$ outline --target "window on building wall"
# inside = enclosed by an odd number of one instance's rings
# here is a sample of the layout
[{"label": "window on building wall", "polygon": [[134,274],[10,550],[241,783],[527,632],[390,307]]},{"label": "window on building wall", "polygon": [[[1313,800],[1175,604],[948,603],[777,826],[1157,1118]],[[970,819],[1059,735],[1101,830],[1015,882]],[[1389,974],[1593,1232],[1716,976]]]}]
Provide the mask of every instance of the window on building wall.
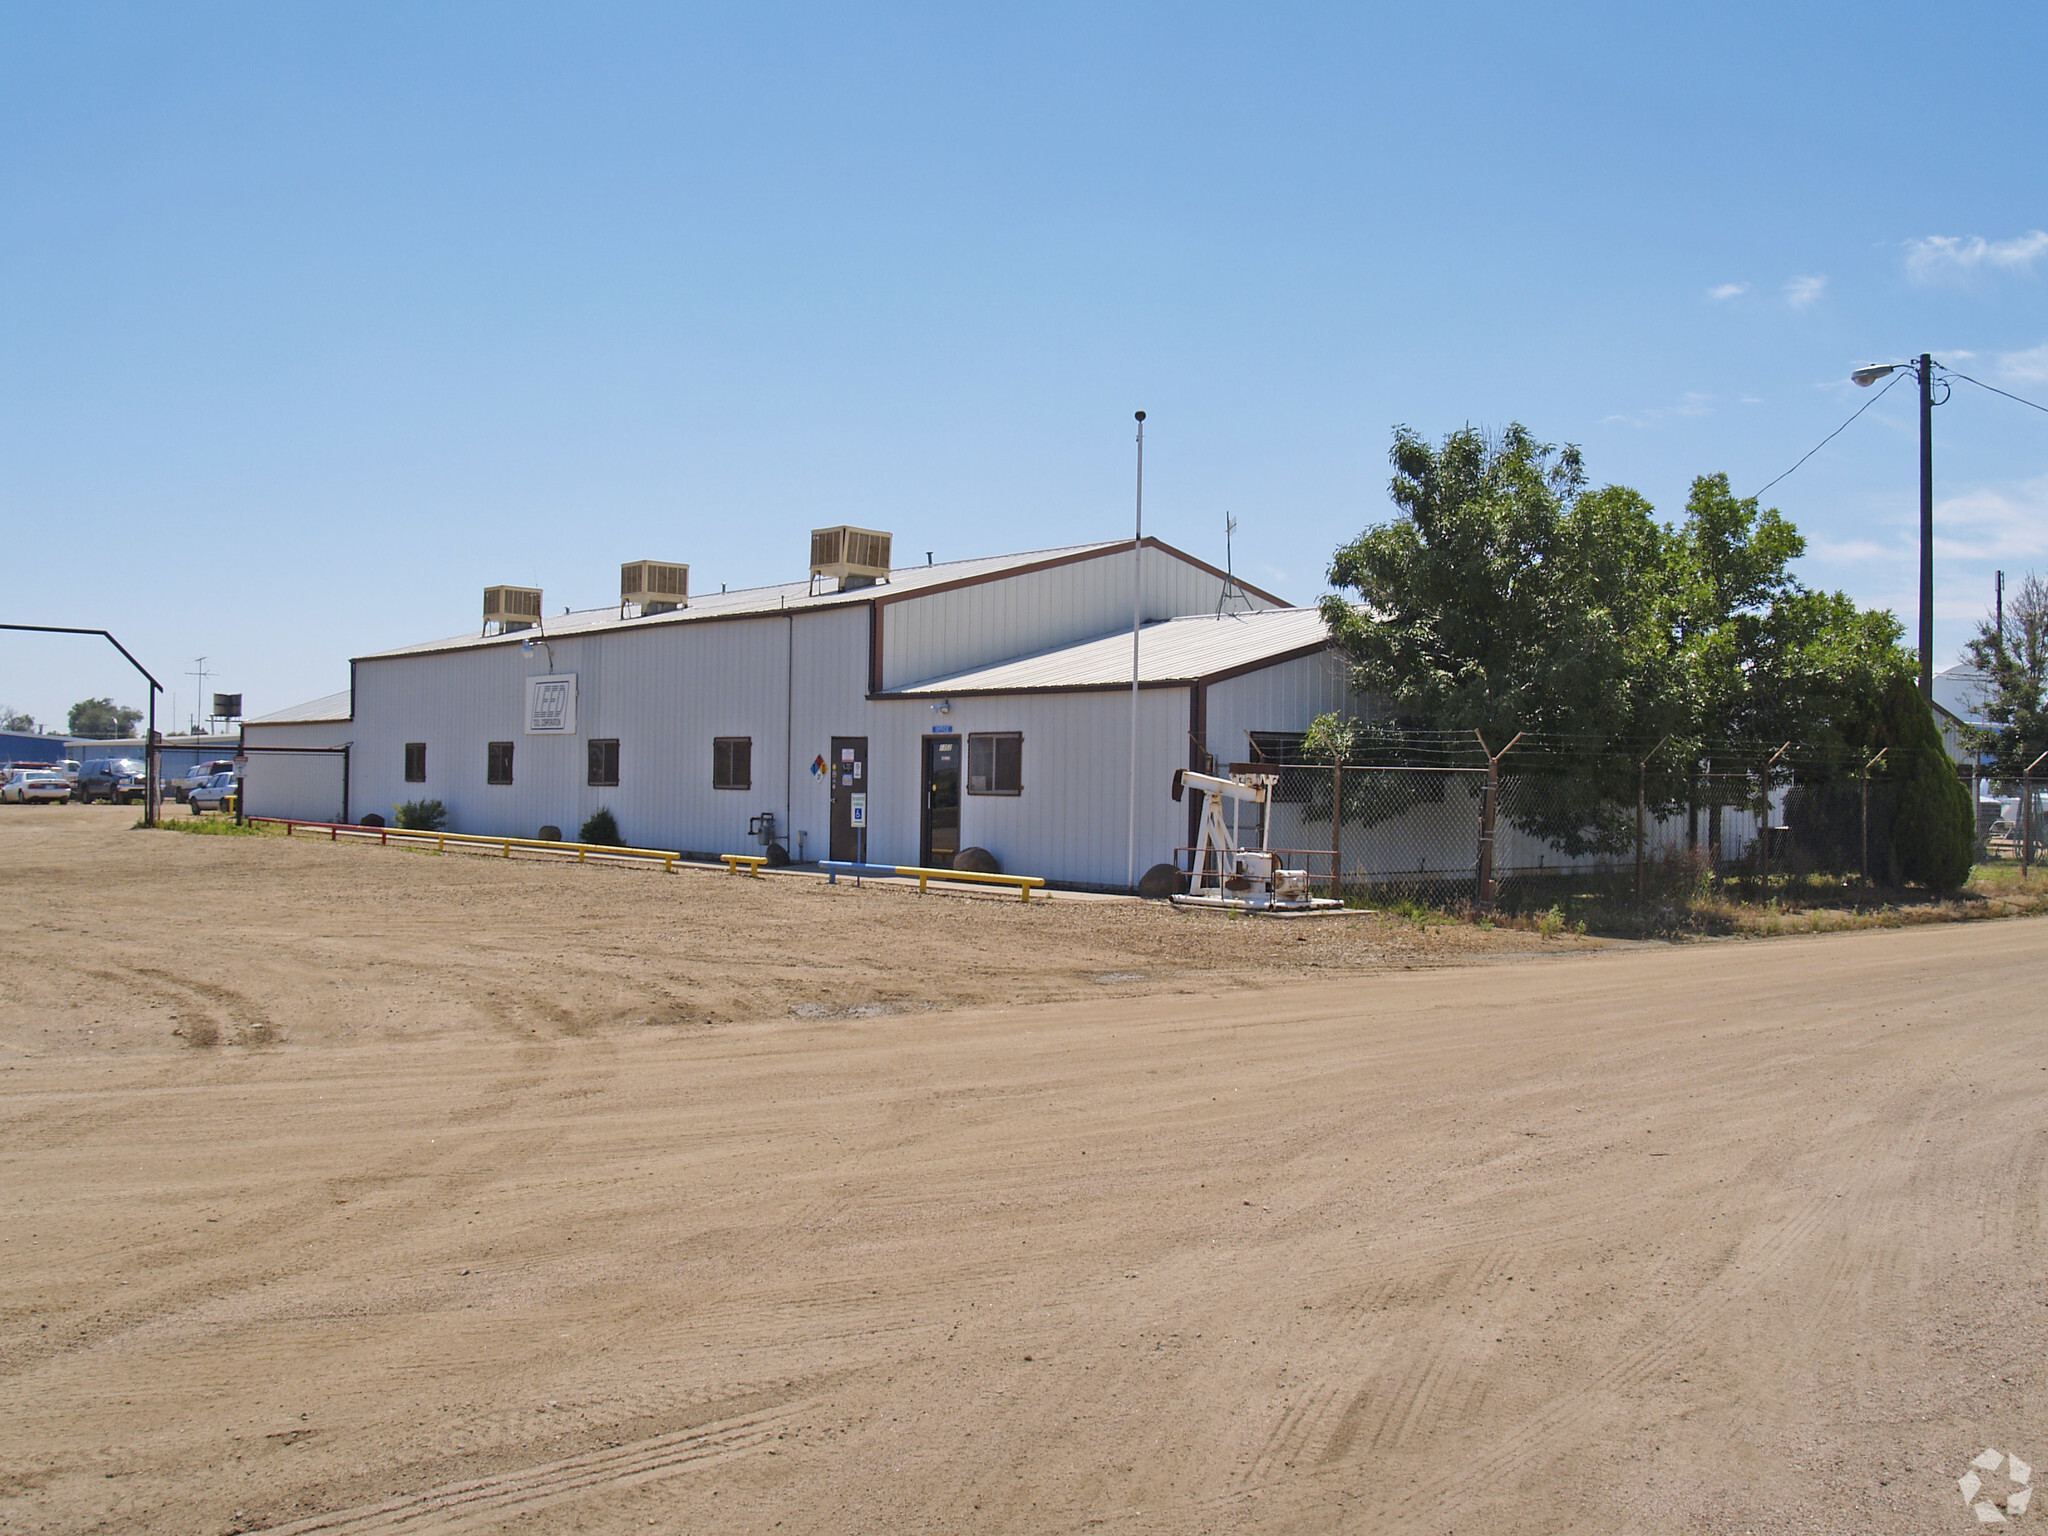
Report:
[{"label": "window on building wall", "polygon": [[713,785],[714,789],[729,789],[744,790],[751,788],[751,737],[722,737],[714,739]]},{"label": "window on building wall", "polygon": [[968,737],[966,789],[971,794],[1016,795],[1021,794],[1021,769],[1022,735],[1015,732],[970,733]]},{"label": "window on building wall", "polygon": [[410,783],[424,783],[426,779],[426,744],[422,742],[408,742],[404,748],[404,781]]},{"label": "window on building wall", "polygon": [[488,743],[487,760],[487,783],[494,785],[509,785],[513,783],[513,757],[514,743],[506,741]]},{"label": "window on building wall", "polygon": [[588,784],[592,786],[617,786],[619,782],[619,741],[615,739],[593,739],[588,742]]}]

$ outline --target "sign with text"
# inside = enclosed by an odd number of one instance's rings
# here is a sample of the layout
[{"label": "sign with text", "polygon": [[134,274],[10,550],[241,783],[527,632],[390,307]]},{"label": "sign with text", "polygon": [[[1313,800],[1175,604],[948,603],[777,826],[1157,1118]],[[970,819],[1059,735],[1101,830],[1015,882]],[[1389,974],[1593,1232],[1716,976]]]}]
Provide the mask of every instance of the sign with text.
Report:
[{"label": "sign with text", "polygon": [[528,677],[526,700],[526,734],[574,734],[576,730],[576,674]]}]

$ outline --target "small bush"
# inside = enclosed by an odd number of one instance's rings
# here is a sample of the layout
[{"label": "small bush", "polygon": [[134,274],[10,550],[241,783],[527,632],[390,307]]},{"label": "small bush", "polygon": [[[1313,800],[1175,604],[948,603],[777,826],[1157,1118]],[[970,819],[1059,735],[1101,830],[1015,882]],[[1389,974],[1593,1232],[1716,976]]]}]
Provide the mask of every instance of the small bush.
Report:
[{"label": "small bush", "polygon": [[579,829],[578,840],[586,844],[602,846],[623,846],[623,839],[612,814],[607,808],[599,808]]},{"label": "small bush", "polygon": [[1538,917],[1537,924],[1539,935],[1546,939],[1557,936],[1565,928],[1565,919],[1561,907],[1554,905]]},{"label": "small bush", "polygon": [[421,831],[443,831],[446,818],[446,807],[437,799],[404,802],[394,806],[395,825],[401,829]]}]

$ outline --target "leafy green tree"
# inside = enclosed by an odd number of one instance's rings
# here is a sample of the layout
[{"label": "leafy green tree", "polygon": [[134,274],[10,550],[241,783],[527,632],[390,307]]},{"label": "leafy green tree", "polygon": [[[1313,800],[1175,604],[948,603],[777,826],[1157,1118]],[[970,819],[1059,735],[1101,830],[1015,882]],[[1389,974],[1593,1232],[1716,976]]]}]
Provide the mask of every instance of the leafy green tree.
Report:
[{"label": "leafy green tree", "polygon": [[127,706],[115,706],[109,697],[83,699],[71,706],[68,715],[68,731],[72,736],[101,739],[120,739],[130,736],[143,716],[143,711]]},{"label": "leafy green tree", "polygon": [[1885,694],[1879,714],[1879,745],[1886,747],[1885,773],[1894,790],[1889,825],[1889,872],[1893,879],[1944,891],[1960,888],[1969,878],[1974,854],[1975,830],[1969,792],[1958,776],[1931,711],[1912,680],[1897,678]]},{"label": "leafy green tree", "polygon": [[1862,611],[1844,594],[1808,590],[1790,573],[1790,563],[1805,553],[1805,540],[1778,511],[1732,494],[1725,473],[1695,479],[1683,522],[1668,539],[1666,580],[1671,616],[1679,722],[1666,758],[1677,770],[1663,781],[1662,798],[1671,803],[1720,801],[1733,787],[1745,802],[1751,793],[1747,776],[1766,764],[1780,745],[1792,743],[1806,778],[1829,778],[1853,771],[1875,748],[1877,706],[1896,682],[1909,676],[1913,659],[1898,647],[1901,628],[1889,611]]},{"label": "leafy green tree", "polygon": [[1449,434],[1436,448],[1405,427],[1395,432],[1391,497],[1404,516],[1370,529],[1335,553],[1323,612],[1362,689],[1384,700],[1396,724],[1421,730],[1477,732],[1497,751],[1520,731],[1544,733],[1546,763],[1571,790],[1529,828],[1572,853],[1619,845],[1626,835],[1635,786],[1628,740],[1659,735],[1670,719],[1669,648],[1660,588],[1665,538],[1644,498],[1621,486],[1589,491],[1579,452],[1539,443],[1519,424],[1493,439],[1470,427]]},{"label": "leafy green tree", "polygon": [[38,729],[37,723],[29,713],[15,710],[12,705],[0,705],[0,728],[12,732],[35,733]]},{"label": "leafy green tree", "polygon": [[1355,687],[1382,700],[1390,719],[1370,728],[1335,720],[1320,721],[1305,744],[1312,759],[1398,761],[1404,744],[1445,745],[1444,733],[1480,732],[1495,751],[1520,731],[1531,735],[1509,766],[1552,774],[1547,793],[1516,811],[1517,823],[1571,854],[1623,848],[1632,836],[1638,759],[1667,736],[1651,779],[1653,799],[1667,805],[1698,796],[1700,771],[1749,775],[1789,740],[1833,766],[1871,736],[1878,699],[1911,666],[1890,613],[1860,611],[1846,596],[1806,590],[1789,571],[1805,541],[1777,511],[1734,496],[1724,474],[1695,480],[1682,524],[1666,529],[1640,494],[1621,486],[1590,489],[1578,450],[1540,444],[1519,424],[1494,439],[1468,427],[1432,446],[1404,427],[1395,431],[1391,496],[1402,514],[1337,550],[1324,615],[1353,665]]},{"label": "leafy green tree", "polygon": [[1998,777],[2016,777],[2048,748],[2048,585],[2030,571],[2000,616],[1986,617],[1966,649],[1973,665],[1987,674],[1989,681],[1986,715],[1995,728],[1973,733],[1973,745],[1990,758],[1989,771]]}]

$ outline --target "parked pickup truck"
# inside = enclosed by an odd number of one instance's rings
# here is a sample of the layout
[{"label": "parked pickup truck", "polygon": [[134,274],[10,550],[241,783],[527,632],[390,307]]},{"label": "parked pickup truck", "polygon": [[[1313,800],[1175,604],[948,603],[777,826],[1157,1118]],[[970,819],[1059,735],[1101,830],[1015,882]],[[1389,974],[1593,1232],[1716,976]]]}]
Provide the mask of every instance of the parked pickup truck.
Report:
[{"label": "parked pickup truck", "polygon": [[232,760],[211,760],[196,763],[189,768],[168,780],[167,788],[180,803],[187,801],[192,789],[204,781],[218,774],[234,772],[235,765]]}]

